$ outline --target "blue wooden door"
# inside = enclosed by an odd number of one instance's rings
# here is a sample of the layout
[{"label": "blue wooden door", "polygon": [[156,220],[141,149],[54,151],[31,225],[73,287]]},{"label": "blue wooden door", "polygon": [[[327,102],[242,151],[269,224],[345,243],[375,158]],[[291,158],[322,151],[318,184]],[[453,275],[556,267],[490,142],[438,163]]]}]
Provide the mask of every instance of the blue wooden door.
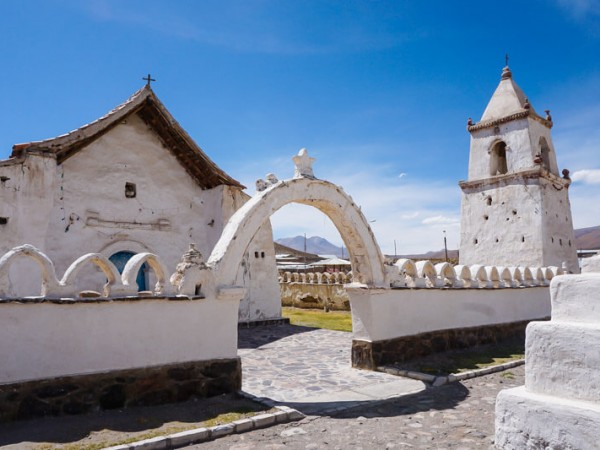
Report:
[{"label": "blue wooden door", "polygon": [[[116,253],[109,257],[109,259],[116,267],[121,275],[126,264],[129,260],[135,253],[127,251],[121,251]],[[147,269],[147,265],[145,262],[140,269],[136,278],[136,282],[138,286],[138,291],[146,291],[146,280],[145,273]]]}]

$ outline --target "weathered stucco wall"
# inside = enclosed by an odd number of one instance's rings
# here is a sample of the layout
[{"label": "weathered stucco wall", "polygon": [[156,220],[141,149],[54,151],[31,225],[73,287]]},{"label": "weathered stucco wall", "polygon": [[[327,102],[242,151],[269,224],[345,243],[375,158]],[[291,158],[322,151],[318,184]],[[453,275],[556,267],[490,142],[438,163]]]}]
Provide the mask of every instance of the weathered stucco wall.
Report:
[{"label": "weathered stucco wall", "polygon": [[309,308],[350,311],[349,297],[343,285],[339,284],[317,284],[295,283],[280,283],[281,302],[283,306],[291,306],[301,308]]},{"label": "weathered stucco wall", "polygon": [[237,319],[239,300],[208,299],[176,299],[154,298],[144,299],[60,301],[39,303],[34,301],[0,301],[0,383],[12,383],[32,380],[165,365],[193,361],[237,358]]},{"label": "weathered stucco wall", "polygon": [[[21,165],[0,165],[0,175],[10,179],[0,183],[0,217],[9,217],[8,223],[0,226],[0,255],[19,245],[31,244],[46,253],[54,262],[59,278],[78,256],[85,253],[101,253],[108,257],[120,251],[136,253],[148,252],[160,255],[167,268],[172,272],[191,241],[207,259],[220,236],[225,224],[233,213],[250,198],[237,188],[225,186],[202,190],[155,134],[139,117],[133,115],[57,166],[55,158],[33,155],[26,158]],[[267,219],[254,237],[240,266],[236,282],[249,288],[240,308],[240,320],[246,321],[280,317],[280,301],[270,223]],[[15,296],[39,295],[39,269],[30,261],[13,264],[10,274]],[[91,266],[80,274],[79,279],[82,288],[100,291],[106,279],[100,271]],[[136,196],[128,199],[125,194],[125,183],[135,184]],[[147,286],[152,286],[155,281],[150,271]],[[258,251],[259,258],[254,258],[254,251]]]},{"label": "weathered stucco wall", "polygon": [[516,322],[544,318],[550,316],[550,295],[547,285],[538,287],[493,289],[372,289],[348,288],[353,320],[354,340],[378,341],[413,335],[438,330],[461,328]]}]

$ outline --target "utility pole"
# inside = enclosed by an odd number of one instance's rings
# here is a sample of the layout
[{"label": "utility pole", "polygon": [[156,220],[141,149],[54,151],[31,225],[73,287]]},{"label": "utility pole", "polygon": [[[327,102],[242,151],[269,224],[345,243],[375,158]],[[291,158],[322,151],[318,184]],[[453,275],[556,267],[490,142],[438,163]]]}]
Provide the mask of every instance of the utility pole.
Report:
[{"label": "utility pole", "polygon": [[444,240],[445,259],[446,262],[448,262],[448,254],[447,245],[446,230],[443,230]]}]

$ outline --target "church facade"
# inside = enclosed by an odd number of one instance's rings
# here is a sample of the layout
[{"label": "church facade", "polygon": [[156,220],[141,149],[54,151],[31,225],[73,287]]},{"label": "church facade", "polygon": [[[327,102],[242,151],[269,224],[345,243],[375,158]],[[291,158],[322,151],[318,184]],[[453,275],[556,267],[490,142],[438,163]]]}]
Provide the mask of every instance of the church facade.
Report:
[{"label": "church facade", "polygon": [[[122,104],[98,120],[57,138],[15,145],[10,158],[0,162],[0,255],[18,245],[31,244],[43,251],[54,261],[59,278],[74,260],[85,253],[100,253],[111,259],[120,270],[134,253],[149,252],[158,255],[171,272],[192,242],[207,260],[231,215],[249,199],[242,185],[219,168],[177,123],[149,86],[145,86]],[[240,321],[262,320],[281,317],[281,310],[271,225],[267,220],[252,241],[238,267],[238,284],[248,289],[240,307]],[[39,282],[26,282],[40,276],[39,272],[30,261],[14,266],[10,276],[21,286],[39,286]],[[105,279],[100,271],[91,267],[83,278],[88,289],[91,282],[100,292]],[[152,271],[141,270],[137,284],[141,291],[151,290],[154,282]],[[15,296],[40,295],[26,288],[20,292],[13,292]]]},{"label": "church facade", "polygon": [[469,119],[467,130],[471,133],[468,179],[459,183],[462,190],[460,264],[480,264],[502,266],[565,266],[570,272],[579,272],[568,191],[570,184],[568,171],[559,174],[551,132],[553,122],[548,110],[543,118],[536,112],[526,96],[513,79],[510,69],[507,65],[503,70],[500,82],[478,124]]}]

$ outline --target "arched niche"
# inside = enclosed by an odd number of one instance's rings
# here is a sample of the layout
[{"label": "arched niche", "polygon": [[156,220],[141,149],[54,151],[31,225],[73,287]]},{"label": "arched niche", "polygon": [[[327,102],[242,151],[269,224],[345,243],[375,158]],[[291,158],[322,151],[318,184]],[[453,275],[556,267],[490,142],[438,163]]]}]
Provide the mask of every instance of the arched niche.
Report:
[{"label": "arched niche", "polygon": [[354,279],[371,287],[387,287],[381,252],[373,234],[364,216],[348,195],[343,192],[341,188],[327,181],[308,178],[297,178],[290,180],[282,181],[257,194],[241,207],[229,220],[207,263],[214,271],[218,288],[234,285],[239,264],[251,240],[260,227],[278,210],[289,203],[298,203],[315,207],[329,217],[339,232],[349,253]]},{"label": "arched niche", "polygon": [[506,174],[508,172],[507,155],[507,144],[503,141],[496,141],[492,146],[490,150],[490,175],[493,176]]}]

